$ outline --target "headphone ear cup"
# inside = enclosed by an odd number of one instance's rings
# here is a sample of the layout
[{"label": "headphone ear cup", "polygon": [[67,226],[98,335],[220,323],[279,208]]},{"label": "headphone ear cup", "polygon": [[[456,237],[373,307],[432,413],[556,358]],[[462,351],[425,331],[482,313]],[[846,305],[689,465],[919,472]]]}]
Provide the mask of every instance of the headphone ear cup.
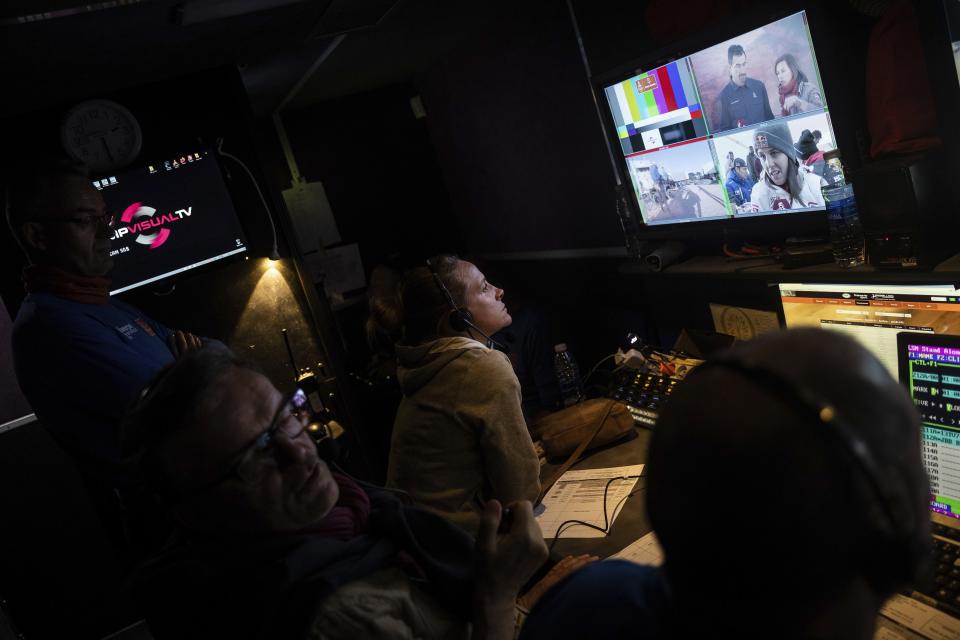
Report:
[{"label": "headphone ear cup", "polygon": [[892,536],[886,534],[871,542],[866,541],[863,546],[864,556],[861,562],[863,574],[879,593],[890,593],[906,587],[918,587],[933,580],[932,549],[929,537],[922,539],[906,539],[901,536]]},{"label": "headphone ear cup", "polygon": [[473,322],[473,318],[472,314],[469,310],[461,308],[457,308],[450,313],[450,325],[452,329],[458,332],[465,332]]}]

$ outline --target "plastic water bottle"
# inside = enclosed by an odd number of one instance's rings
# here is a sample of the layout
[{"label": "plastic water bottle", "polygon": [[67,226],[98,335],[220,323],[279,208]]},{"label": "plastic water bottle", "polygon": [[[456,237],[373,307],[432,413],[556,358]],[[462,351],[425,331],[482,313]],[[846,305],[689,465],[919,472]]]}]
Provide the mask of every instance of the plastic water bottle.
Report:
[{"label": "plastic water bottle", "polygon": [[864,264],[864,236],[852,185],[848,183],[833,187],[824,188],[822,192],[825,200],[831,241],[835,262],[842,267],[854,267]]},{"label": "plastic water bottle", "polygon": [[568,407],[578,402],[581,396],[580,385],[580,373],[576,362],[568,350],[566,343],[561,343],[554,346],[554,368],[560,389],[562,407]]}]

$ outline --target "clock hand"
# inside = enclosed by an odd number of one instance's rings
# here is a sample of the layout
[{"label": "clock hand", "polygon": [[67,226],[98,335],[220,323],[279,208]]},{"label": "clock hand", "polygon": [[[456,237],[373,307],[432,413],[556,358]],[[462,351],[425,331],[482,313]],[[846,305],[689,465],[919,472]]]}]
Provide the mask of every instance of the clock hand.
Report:
[{"label": "clock hand", "polygon": [[94,139],[101,139],[110,133],[117,130],[120,127],[107,131],[107,130],[88,133],[87,135],[80,137],[76,140],[81,144],[88,144]]},{"label": "clock hand", "polygon": [[107,154],[108,158],[110,162],[114,162],[114,159],[110,150],[109,146],[106,141],[105,136],[101,136],[100,140]]}]

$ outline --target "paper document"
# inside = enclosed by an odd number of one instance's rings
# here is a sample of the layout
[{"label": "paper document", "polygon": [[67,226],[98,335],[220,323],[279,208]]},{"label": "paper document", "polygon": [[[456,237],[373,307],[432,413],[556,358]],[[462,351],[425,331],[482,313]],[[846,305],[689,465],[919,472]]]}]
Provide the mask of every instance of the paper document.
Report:
[{"label": "paper document", "polygon": [[322,183],[318,182],[301,183],[297,182],[289,189],[284,190],[282,194],[294,228],[297,243],[302,253],[308,253],[341,242],[341,236]]},{"label": "paper document", "polygon": [[353,243],[333,248],[325,249],[320,258],[325,275],[324,286],[328,297],[350,291],[360,289],[366,286],[365,273],[358,244]]},{"label": "paper document", "polygon": [[[944,612],[913,599],[900,595],[893,595],[881,609],[882,618],[878,619],[878,628],[874,638],[908,638],[915,637],[889,623],[893,621],[902,627],[923,637],[935,640],[953,640],[960,639],[960,621]],[[900,632],[899,636],[894,634]]]},{"label": "paper document", "polygon": [[619,552],[606,559],[617,559],[630,561],[640,565],[659,566],[663,563],[663,552],[654,532],[650,532],[637,540]]},{"label": "paper document", "polygon": [[602,537],[606,534],[593,528],[573,523],[564,523],[569,520],[578,520],[592,524],[602,529],[604,525],[604,492],[608,482],[612,479],[606,492],[606,510],[608,518],[607,526],[609,530],[642,472],[644,464],[610,468],[576,470],[564,473],[542,500],[543,511],[536,519],[545,538],[555,538],[562,524],[559,538],[579,538]]},{"label": "paper document", "polygon": [[877,621],[877,626],[872,640],[926,640],[923,636],[909,630],[879,615]]},{"label": "paper document", "polygon": [[710,303],[710,308],[716,331],[734,336],[738,340],[750,340],[762,334],[780,330],[777,314],[774,312]]}]

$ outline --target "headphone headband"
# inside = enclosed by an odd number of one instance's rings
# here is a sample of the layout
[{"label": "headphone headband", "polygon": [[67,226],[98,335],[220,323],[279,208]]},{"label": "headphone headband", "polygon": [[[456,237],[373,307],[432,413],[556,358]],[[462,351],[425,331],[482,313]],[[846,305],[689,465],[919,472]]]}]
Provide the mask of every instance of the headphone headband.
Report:
[{"label": "headphone headband", "polygon": [[[907,582],[916,578],[924,562],[928,537],[919,538],[915,520],[904,500],[897,500],[898,491],[890,482],[867,443],[838,413],[835,407],[811,388],[774,369],[751,363],[734,354],[728,354],[704,363],[692,371],[691,376],[703,370],[723,367],[736,372],[758,387],[798,407],[804,415],[823,427],[820,431],[839,443],[840,447],[854,463],[876,497],[894,535],[885,537],[890,548],[904,550],[901,562],[896,569],[895,580]],[[879,563],[879,558],[873,557],[873,561]]]},{"label": "headphone headband", "polygon": [[452,295],[440,276],[436,268],[433,264],[431,259],[427,259],[426,264],[436,284],[454,313],[462,313],[463,311],[456,303]]},{"label": "headphone headband", "polygon": [[494,340],[476,325],[473,320],[473,316],[470,310],[459,306],[444,283],[431,259],[427,259],[426,264],[436,285],[443,295],[451,310],[449,321],[451,328],[459,332],[475,331],[486,339],[489,347],[495,347],[504,352],[510,351],[505,346]]}]

